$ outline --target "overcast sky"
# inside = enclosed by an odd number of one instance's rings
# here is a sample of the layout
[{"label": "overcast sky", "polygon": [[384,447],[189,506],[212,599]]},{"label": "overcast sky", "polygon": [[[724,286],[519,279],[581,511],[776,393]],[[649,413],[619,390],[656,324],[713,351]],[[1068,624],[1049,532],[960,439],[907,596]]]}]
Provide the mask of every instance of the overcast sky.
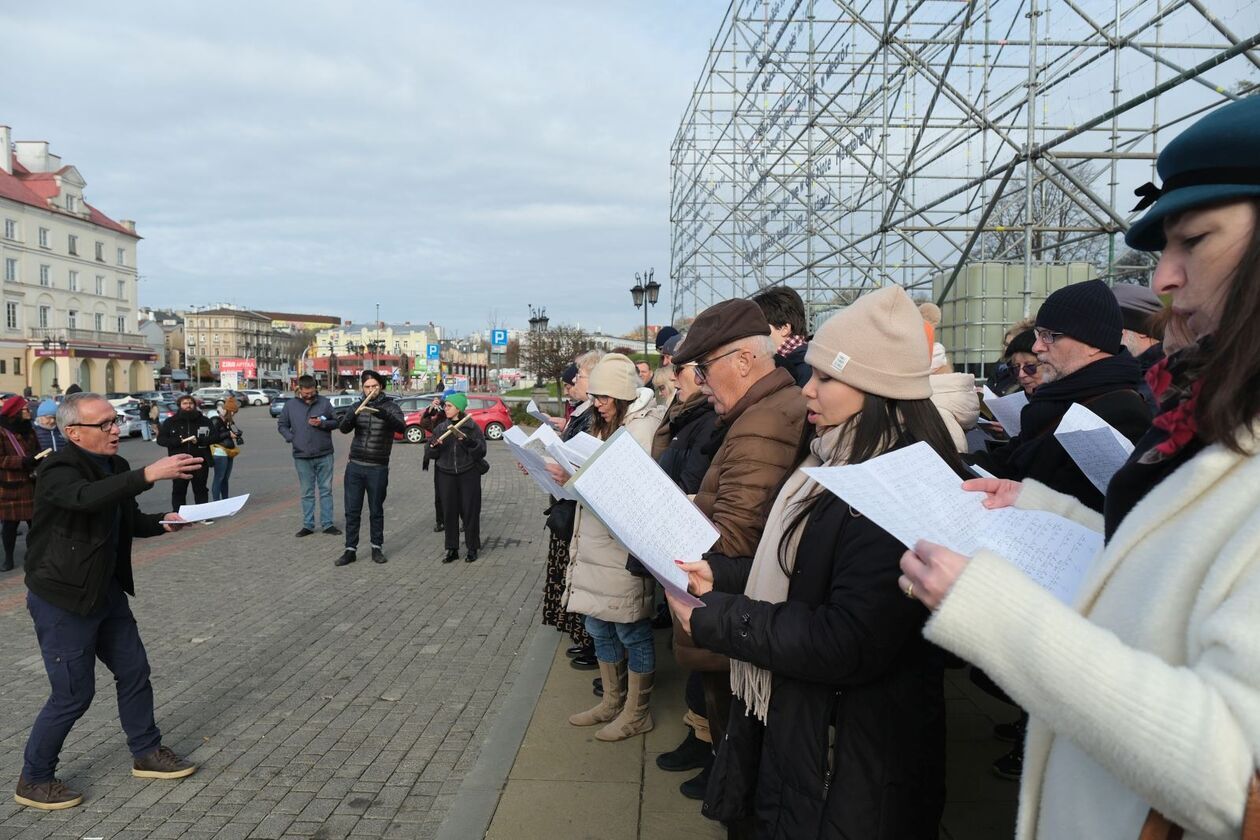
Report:
[{"label": "overcast sky", "polygon": [[[379,301],[383,320],[434,321],[462,333],[485,328],[493,314],[508,326],[525,327],[527,303],[545,304],[552,322],[626,332],[640,319],[628,294],[636,271],[652,265],[663,282],[669,270],[669,146],[728,2],[370,2],[167,2],[6,4],[0,9],[5,85],[0,117],[18,139],[44,140],[87,179],[86,199],[114,219],[134,218],[143,237],[139,255],[141,304],[179,308],[225,301],[258,308],[329,314],[370,321]],[[652,322],[668,318],[664,294]]]}]

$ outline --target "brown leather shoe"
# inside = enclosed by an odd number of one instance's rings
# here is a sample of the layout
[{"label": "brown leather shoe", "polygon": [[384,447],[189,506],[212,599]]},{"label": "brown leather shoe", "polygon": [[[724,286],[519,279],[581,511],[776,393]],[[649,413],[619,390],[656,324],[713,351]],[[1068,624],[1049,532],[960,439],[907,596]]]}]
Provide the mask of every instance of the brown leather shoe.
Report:
[{"label": "brown leather shoe", "polygon": [[132,775],[139,778],[168,779],[177,779],[192,775],[198,766],[180,757],[169,748],[165,746],[160,746],[157,750],[140,757],[134,759]]},{"label": "brown leather shoe", "polygon": [[83,795],[68,788],[58,779],[40,783],[32,783],[20,777],[15,792],[14,799],[18,804],[46,811],[66,809],[77,806],[83,802]]}]

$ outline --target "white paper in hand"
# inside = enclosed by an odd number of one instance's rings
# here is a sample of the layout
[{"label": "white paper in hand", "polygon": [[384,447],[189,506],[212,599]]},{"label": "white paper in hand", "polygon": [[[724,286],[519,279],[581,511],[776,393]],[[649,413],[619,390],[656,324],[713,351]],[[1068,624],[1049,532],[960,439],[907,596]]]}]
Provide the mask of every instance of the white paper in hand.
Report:
[{"label": "white paper in hand", "polygon": [[[189,505],[181,505],[177,513],[184,522],[196,522],[233,516],[242,508],[249,498],[249,493],[214,502]],[[162,520],[165,524],[178,524],[179,520]]]},{"label": "white paper in hand", "polygon": [[983,400],[1011,438],[1021,433],[1021,415],[1023,407],[1028,404],[1027,395],[1021,390],[1000,398],[985,385],[983,392]]},{"label": "white paper in hand", "polygon": [[560,499],[575,500],[576,498],[571,492],[553,480],[547,470],[547,460],[544,456],[545,449],[541,442],[534,440],[519,427],[514,426],[504,432],[503,440],[507,444],[512,455],[527,472],[531,478],[543,492]]},{"label": "white paper in hand", "polygon": [[921,538],[970,556],[985,548],[1009,560],[1062,601],[1072,605],[1084,577],[1102,547],[1102,535],[1055,514],[1009,507],[990,510],[981,505],[985,494],[965,492],[961,487],[962,482],[927,443],[918,443],[852,466],[807,468],[805,472],[911,549]]},{"label": "white paper in hand", "polygon": [[644,565],[672,596],[692,606],[704,606],[702,602],[687,592],[687,575],[675,564],[674,560],[697,561],[717,541],[719,534],[712,524],[660,468],[625,429],[620,429],[583,467],[569,483],[584,505],[604,523],[620,543]]},{"label": "white paper in hand", "polygon": [[526,408],[527,414],[537,419],[545,425],[549,427],[550,423],[550,416],[540,410],[535,401],[532,398],[528,403]]},{"label": "white paper in hand", "polygon": [[1129,458],[1135,446],[1120,433],[1083,405],[1073,403],[1065,414],[1055,432],[1055,436],[1080,469],[1099,491],[1105,494],[1110,480]]}]

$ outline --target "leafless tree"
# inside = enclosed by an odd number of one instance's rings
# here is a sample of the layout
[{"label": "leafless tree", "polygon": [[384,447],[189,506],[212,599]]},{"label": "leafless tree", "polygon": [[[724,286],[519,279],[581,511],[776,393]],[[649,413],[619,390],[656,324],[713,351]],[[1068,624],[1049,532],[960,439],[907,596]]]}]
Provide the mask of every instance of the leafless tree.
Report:
[{"label": "leafless tree", "polygon": [[519,348],[519,354],[524,367],[548,381],[560,382],[563,371],[580,354],[590,348],[589,338],[586,332],[579,327],[566,325],[559,325],[543,333],[529,334],[528,343]]},{"label": "leafless tree", "polygon": [[[1031,245],[1033,259],[1039,262],[1087,262],[1106,268],[1109,242],[1100,225],[1055,182],[1043,177],[1034,181],[1032,188],[1032,219],[1034,226]],[[998,201],[988,221],[988,229],[981,236],[972,253],[972,259],[1006,261],[1024,259],[1025,191],[1022,184],[1012,183]],[[1099,178],[1102,169],[1083,165],[1075,167],[1074,173],[1083,183],[1090,184]]]}]

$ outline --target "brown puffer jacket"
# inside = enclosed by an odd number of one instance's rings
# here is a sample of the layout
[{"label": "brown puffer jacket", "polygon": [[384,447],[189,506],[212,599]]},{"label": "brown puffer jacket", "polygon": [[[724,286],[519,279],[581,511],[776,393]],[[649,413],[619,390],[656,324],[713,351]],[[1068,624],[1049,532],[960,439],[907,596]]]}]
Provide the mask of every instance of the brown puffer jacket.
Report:
[{"label": "brown puffer jacket", "polygon": [[[805,399],[790,373],[782,368],[777,368],[752,386],[749,391],[718,423],[728,429],[694,499],[701,511],[712,521],[721,536],[712,551],[731,557],[753,557],[777,489],[785,476],[800,460],[800,449],[806,429]],[[680,666],[691,670],[712,671],[728,670],[728,658],[695,646],[693,640],[674,622],[675,654]]]}]

